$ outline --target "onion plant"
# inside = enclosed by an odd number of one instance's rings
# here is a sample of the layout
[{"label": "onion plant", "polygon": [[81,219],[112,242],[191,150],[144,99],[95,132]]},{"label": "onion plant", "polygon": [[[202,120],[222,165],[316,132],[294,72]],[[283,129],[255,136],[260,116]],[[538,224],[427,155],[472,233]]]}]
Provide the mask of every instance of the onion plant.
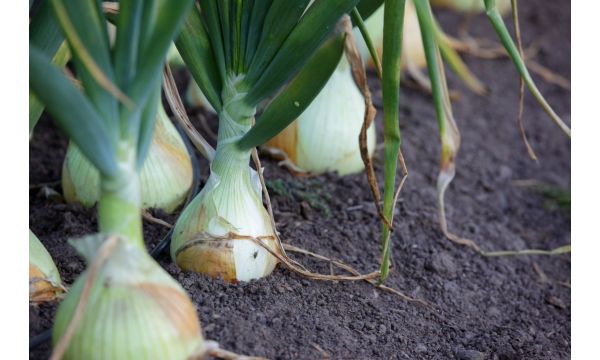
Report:
[{"label": "onion plant", "polygon": [[[354,8],[359,0],[316,0],[309,5],[309,0],[293,1],[258,1],[206,0],[190,13],[176,42],[178,50],[206,98],[219,116],[219,128],[216,152],[212,160],[210,176],[203,190],[182,213],[176,224],[171,245],[171,255],[180,267],[233,281],[244,281],[268,275],[277,263],[277,259],[255,241],[260,241],[272,251],[279,252],[270,219],[262,203],[257,174],[248,166],[253,146],[261,144],[282,130],[306,108],[325,84],[342,57],[344,34],[334,32],[336,23],[341,16]],[[257,108],[266,98],[270,100],[253,126]]]},{"label": "onion plant", "polygon": [[203,342],[195,309],[182,288],[145,252],[142,231],[139,173],[151,142],[160,95],[161,71],[169,47],[193,1],[146,1],[120,0],[120,14],[116,17],[117,31],[116,44],[111,47],[107,36],[106,21],[100,2],[91,0],[51,0],[53,12],[69,45],[80,89],[55,66],[47,54],[31,41],[29,55],[30,89],[81,152],[99,172],[100,186],[98,205],[98,222],[101,235],[89,237],[75,243],[80,252],[86,256],[89,266],[73,285],[57,312],[53,336],[56,345],[53,358],[81,359],[186,358],[202,350]]}]

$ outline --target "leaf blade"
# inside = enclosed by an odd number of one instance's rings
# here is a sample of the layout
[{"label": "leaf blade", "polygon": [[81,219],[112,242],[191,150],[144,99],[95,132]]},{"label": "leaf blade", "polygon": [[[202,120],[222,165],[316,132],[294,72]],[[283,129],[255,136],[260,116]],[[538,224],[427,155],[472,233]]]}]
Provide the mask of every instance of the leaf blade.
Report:
[{"label": "leaf blade", "polygon": [[[393,213],[398,154],[400,149],[399,107],[400,66],[402,51],[403,24],[404,20],[405,0],[386,0],[384,4],[384,30],[382,62],[382,89],[384,113],[384,156],[385,160],[384,173],[384,198],[383,213],[390,224]],[[389,274],[391,251],[391,231],[384,220],[382,222],[382,253],[379,283],[383,283]]]},{"label": "leaf blade", "polygon": [[111,145],[109,134],[103,121],[90,102],[62,73],[56,66],[51,64],[49,59],[38,49],[30,45],[29,52],[29,80],[30,88],[34,93],[45,105],[48,110],[61,127],[76,144],[90,161],[105,175],[110,176],[117,174],[116,154],[115,150]]},{"label": "leaf blade", "polygon": [[220,97],[222,86],[221,78],[219,76],[219,70],[209,36],[202,22],[199,12],[194,8],[189,14],[184,23],[182,30],[175,42],[178,51],[198,85],[207,99],[216,111],[220,112],[222,106]]},{"label": "leaf blade", "polygon": [[255,105],[278,89],[296,73],[313,53],[325,40],[339,18],[344,14],[348,12],[357,4],[359,0],[316,0],[308,9],[286,39],[273,59],[257,81],[252,86],[246,97],[246,102],[251,105]]}]

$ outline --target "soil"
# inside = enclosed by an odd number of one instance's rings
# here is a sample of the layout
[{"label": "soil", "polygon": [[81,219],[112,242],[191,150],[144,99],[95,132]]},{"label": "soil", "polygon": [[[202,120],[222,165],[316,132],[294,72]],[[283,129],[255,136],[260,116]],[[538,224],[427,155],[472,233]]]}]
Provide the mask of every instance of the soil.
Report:
[{"label": "soil", "polygon": [[[570,359],[571,339],[570,255],[487,258],[451,243],[441,233],[437,220],[435,187],[439,152],[437,126],[430,97],[405,86],[401,91],[401,115],[402,147],[410,175],[401,196],[392,240],[394,267],[386,284],[435,305],[433,311],[361,282],[323,282],[307,280],[281,267],[265,279],[235,285],[180,271],[165,253],[159,262],[185,287],[197,308],[206,338],[218,341],[223,348],[236,352],[276,359],[392,359]],[[509,59],[485,60],[465,56],[466,62],[491,90],[491,96],[481,97],[472,94],[450,74],[450,86],[461,92],[461,100],[454,102],[454,112],[463,138],[457,162],[457,175],[447,194],[447,214],[451,231],[474,240],[486,250],[552,248],[570,243],[570,216],[537,191],[515,185],[516,180],[533,179],[563,190],[570,190],[570,141],[555,127],[530,95],[525,98],[526,131],[540,161],[536,163],[528,158],[517,127],[518,77]],[[341,177],[331,174],[308,178],[296,178],[270,160],[263,160],[278,228],[285,242],[344,261],[363,272],[376,270],[378,262],[380,226],[364,174]],[[65,283],[70,285],[85,265],[66,240],[96,231],[96,211],[65,204],[37,186],[30,190],[29,227],[37,234],[55,260]],[[520,2],[524,44],[540,41],[536,61],[570,79],[570,1],[556,1],[549,7],[543,0]],[[48,118],[42,119],[30,144],[30,185],[50,183],[46,189],[61,191],[58,182],[67,141]],[[536,78],[541,90],[558,113],[570,123],[570,92]],[[30,337],[50,327],[57,304],[30,306]],[[473,36],[496,39],[485,16],[474,17],[469,30]],[[168,230],[158,225],[145,223],[144,234],[151,249]],[[452,34],[461,19],[452,13],[438,13],[443,26]],[[298,256],[298,260],[316,271],[330,272],[329,264]],[[29,352],[32,359],[48,358],[50,351],[49,343]],[[369,81],[380,109],[381,89],[372,73]],[[382,149],[376,152],[377,174],[382,177]],[[197,109],[193,111],[215,124],[216,118]],[[207,178],[207,163],[202,161],[202,180]],[[378,136],[382,140],[381,117],[378,113]],[[156,215],[174,223],[176,216]]]}]

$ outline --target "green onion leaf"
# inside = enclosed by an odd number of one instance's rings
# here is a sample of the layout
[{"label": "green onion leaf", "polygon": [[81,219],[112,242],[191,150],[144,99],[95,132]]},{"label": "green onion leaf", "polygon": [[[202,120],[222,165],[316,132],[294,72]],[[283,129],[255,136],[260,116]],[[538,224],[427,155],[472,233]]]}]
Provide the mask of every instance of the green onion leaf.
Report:
[{"label": "green onion leaf", "polygon": [[117,175],[116,153],[104,123],[88,99],[64,76],[59,68],[51,64],[50,59],[35,47],[30,45],[29,50],[29,86],[34,93],[45,105],[47,109],[62,128],[100,172],[107,176]]},{"label": "green onion leaf", "polygon": [[[386,0],[384,7],[384,30],[382,64],[382,89],[384,113],[384,157],[385,161],[384,174],[384,202],[383,209],[385,218],[391,222],[393,213],[396,176],[400,146],[399,112],[398,108],[399,104],[400,66],[402,44],[405,0]],[[384,282],[389,273],[391,253],[391,232],[386,223],[382,222],[382,253],[379,284]]]},{"label": "green onion leaf", "polygon": [[263,24],[261,38],[253,60],[246,77],[246,82],[251,85],[258,79],[267,67],[303,14],[309,2],[308,0],[299,0],[291,2],[283,1],[277,1],[273,2],[269,9]]},{"label": "green onion leaf", "polygon": [[176,41],[177,49],[202,92],[215,110],[219,113],[222,107],[221,98],[222,79],[219,76],[219,71],[209,36],[202,22],[200,14],[195,8],[189,14],[183,25],[182,31]]},{"label": "green onion leaf", "polygon": [[256,83],[252,84],[251,89],[246,97],[246,102],[251,105],[256,105],[263,99],[271,95],[293,76],[297,73],[297,72],[318,47],[323,43],[333,29],[339,18],[350,11],[357,4],[359,0],[316,0],[308,9],[289,35],[275,56]]}]

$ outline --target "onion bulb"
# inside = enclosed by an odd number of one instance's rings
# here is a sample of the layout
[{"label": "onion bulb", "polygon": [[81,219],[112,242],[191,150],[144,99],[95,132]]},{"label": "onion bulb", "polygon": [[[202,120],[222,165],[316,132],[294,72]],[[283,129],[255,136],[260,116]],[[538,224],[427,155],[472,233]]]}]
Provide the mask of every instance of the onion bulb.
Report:
[{"label": "onion bulb", "polygon": [[29,300],[32,302],[40,302],[51,301],[57,298],[64,290],[61,284],[61,279],[58,270],[49,253],[33,232],[29,231]]},{"label": "onion bulb", "polygon": [[222,88],[223,110],[219,115],[219,132],[215,156],[211,164],[210,175],[204,188],[184,210],[176,222],[173,232],[170,251],[172,259],[184,270],[194,271],[214,277],[220,277],[229,282],[246,281],[266,276],[272,272],[277,263],[277,258],[256,242],[260,241],[272,251],[277,252],[276,238],[269,215],[263,205],[260,181],[257,173],[249,167],[251,150],[239,150],[235,142],[251,128],[251,122],[256,110],[246,105],[235,87],[239,78],[233,78]]},{"label": "onion bulb", "polygon": [[[364,98],[354,81],[349,63],[344,56],[320,93],[299,117],[278,135],[264,145],[268,148],[276,148],[284,152],[293,165],[301,170],[317,174],[329,171],[344,175],[362,171],[364,166],[360,153],[358,137],[364,120],[365,108]],[[372,124],[367,133],[367,138],[369,153],[373,153],[376,140],[375,128]]]},{"label": "onion bulb", "polygon": [[[192,164],[184,142],[177,130],[169,119],[162,106],[159,106],[154,132],[147,156],[140,173],[142,208],[160,208],[169,213],[175,210],[185,199],[191,188],[193,177]],[[67,202],[71,203],[78,202],[87,207],[91,207],[98,201],[100,190],[99,172],[91,164],[74,144],[70,143],[63,166],[62,177],[63,194]]]},{"label": "onion bulb", "polygon": [[174,229],[171,244],[171,258],[184,270],[198,272],[214,277],[219,277],[229,282],[248,281],[266,276],[272,272],[278,260],[266,250],[254,242],[252,238],[262,240],[272,251],[277,251],[274,233],[269,217],[261,201],[261,192],[257,174],[245,164],[245,169],[231,169],[222,175],[212,171],[205,186],[195,199],[188,205],[178,219]]},{"label": "onion bulb", "polygon": [[[466,13],[480,13],[485,11],[485,5],[483,0],[431,0],[431,5],[434,6],[446,8],[459,12]],[[501,14],[504,15],[508,13],[511,8],[511,0],[496,0],[496,7]]]},{"label": "onion bulb", "polygon": [[67,333],[68,326],[75,327],[71,337],[63,340],[66,345],[63,359],[187,359],[193,355],[203,353],[204,343],[195,308],[180,285],[165,272],[140,246],[126,242],[120,238],[92,235],[76,241],[73,244],[89,263],[88,269],[78,278],[58,308],[53,330],[53,341],[56,346]]}]

